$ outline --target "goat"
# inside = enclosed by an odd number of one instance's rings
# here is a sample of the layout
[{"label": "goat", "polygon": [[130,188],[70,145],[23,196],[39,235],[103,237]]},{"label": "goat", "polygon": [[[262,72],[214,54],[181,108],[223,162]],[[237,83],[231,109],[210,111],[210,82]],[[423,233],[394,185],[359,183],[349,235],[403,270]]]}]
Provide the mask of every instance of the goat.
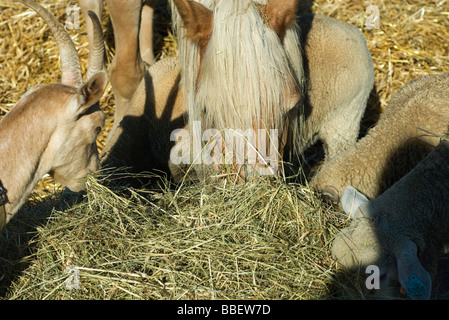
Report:
[{"label": "goat", "polygon": [[[355,143],[367,100],[374,83],[374,73],[371,59],[362,33],[351,25],[318,15],[296,20],[297,0],[249,1],[196,1],[172,0],[174,26],[179,42],[179,57],[156,63],[148,69],[140,62],[138,40],[139,1],[129,1],[125,4],[117,1],[109,0],[108,5],[117,41],[115,61],[111,67],[111,82],[115,96],[127,97],[128,105],[117,104],[116,114],[124,114],[115,130],[111,132],[104,150],[102,162],[106,165],[133,167],[140,170],[168,170],[177,181],[184,169],[169,161],[170,153],[174,145],[190,145],[192,141],[174,141],[169,138],[173,130],[183,128],[192,134],[194,121],[201,121],[203,129],[254,129],[252,131],[278,129],[278,143],[281,155],[286,144],[300,153],[319,138],[324,139],[327,158],[331,158]],[[299,31],[301,23],[308,29],[307,37]],[[155,82],[155,73],[162,81]],[[143,153],[139,157],[133,149]],[[302,48],[305,52],[305,60],[302,54]]]},{"label": "goat", "polygon": [[99,52],[92,52],[88,67],[92,76],[83,84],[79,59],[74,45],[69,35],[53,15],[40,5],[29,0],[15,0],[30,7],[42,17],[51,30],[59,49],[62,73],[61,83],[39,84],[28,90],[0,122],[0,156],[3,160],[0,164],[0,179],[6,192],[7,201],[4,207],[5,214],[0,217],[0,229],[15,215],[40,179],[47,173],[75,193],[84,189],[84,179],[87,174],[98,170],[99,160],[96,139],[104,124],[105,116],[97,103],[103,94],[107,81],[107,76],[103,68],[103,40],[101,26],[98,19],[93,13],[88,14],[94,23],[95,50]]}]

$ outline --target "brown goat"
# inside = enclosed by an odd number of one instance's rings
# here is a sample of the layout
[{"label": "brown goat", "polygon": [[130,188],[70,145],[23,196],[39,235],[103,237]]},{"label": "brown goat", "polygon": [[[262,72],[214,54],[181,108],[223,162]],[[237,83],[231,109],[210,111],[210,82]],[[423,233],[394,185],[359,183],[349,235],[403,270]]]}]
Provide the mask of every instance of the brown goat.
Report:
[{"label": "brown goat", "polygon": [[[183,167],[171,161],[172,150],[189,149],[191,142],[178,138],[187,132],[195,136],[193,121],[203,121],[201,129],[215,128],[219,130],[234,129],[275,129],[279,130],[279,151],[295,149],[299,154],[319,139],[323,140],[327,158],[332,158],[355,143],[368,97],[374,83],[374,73],[371,59],[362,33],[351,25],[319,15],[295,19],[297,0],[224,1],[220,0],[172,1],[174,27],[178,37],[179,57],[159,62],[147,69],[139,54],[139,38],[140,0],[126,1],[108,0],[108,4],[116,41],[116,53],[111,69],[111,83],[116,97],[123,97],[116,105],[116,127],[111,131],[104,153],[103,164],[115,166],[131,166],[137,171],[158,169],[170,172],[176,181],[182,177]],[[239,25],[248,26],[248,34],[239,31]],[[190,164],[196,155],[191,153]],[[228,34],[226,30],[235,30]]]},{"label": "brown goat", "polygon": [[47,173],[74,192],[84,190],[84,179],[87,174],[98,169],[99,162],[96,139],[104,124],[105,116],[97,103],[104,91],[107,81],[107,76],[103,70],[103,40],[101,26],[98,19],[93,13],[89,14],[95,26],[94,31],[96,42],[95,47],[101,52],[91,53],[89,69],[93,74],[83,85],[80,64],[76,50],[67,32],[51,13],[38,4],[28,0],[16,0],[34,9],[45,21],[51,30],[59,47],[62,71],[62,82],[47,85],[39,84],[28,90],[11,110],[0,122],[0,156],[3,160],[0,164],[0,179],[6,191],[5,213],[0,218],[0,229],[16,214],[39,180]]}]

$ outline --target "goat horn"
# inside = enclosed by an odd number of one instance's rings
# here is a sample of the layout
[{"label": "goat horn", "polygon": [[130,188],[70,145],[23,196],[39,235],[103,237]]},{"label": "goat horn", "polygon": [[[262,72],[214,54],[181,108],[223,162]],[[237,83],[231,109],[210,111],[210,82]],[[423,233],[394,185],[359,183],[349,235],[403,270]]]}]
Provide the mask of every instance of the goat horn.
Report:
[{"label": "goat horn", "polygon": [[41,16],[51,30],[57,44],[60,56],[62,75],[61,83],[66,85],[73,86],[78,88],[82,86],[82,77],[80,64],[78,54],[70,36],[64,28],[50,12],[39,4],[29,0],[15,0],[28,6]]},{"label": "goat horn", "polygon": [[87,80],[96,73],[103,70],[104,58],[104,40],[102,28],[101,23],[97,15],[93,11],[89,10],[88,14],[92,22],[93,28],[93,42],[89,56],[89,65],[86,77]]}]

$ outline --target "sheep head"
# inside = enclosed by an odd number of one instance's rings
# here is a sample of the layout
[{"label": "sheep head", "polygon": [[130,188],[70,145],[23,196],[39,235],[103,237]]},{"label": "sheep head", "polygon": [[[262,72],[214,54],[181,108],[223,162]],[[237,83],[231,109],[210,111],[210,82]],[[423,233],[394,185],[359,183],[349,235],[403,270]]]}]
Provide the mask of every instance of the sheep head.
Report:
[{"label": "sheep head", "polygon": [[418,258],[418,248],[415,242],[405,237],[399,237],[395,230],[396,226],[389,225],[388,216],[382,213],[382,218],[379,213],[377,200],[370,201],[362,194],[349,185],[344,191],[341,200],[342,208],[352,219],[350,226],[344,229],[338,234],[333,243],[332,252],[333,257],[349,270],[364,271],[367,266],[374,265],[379,268],[379,290],[374,293],[374,297],[386,296],[391,297],[398,296],[401,285],[411,299],[429,299],[431,291],[431,278],[429,273],[422,265]]}]

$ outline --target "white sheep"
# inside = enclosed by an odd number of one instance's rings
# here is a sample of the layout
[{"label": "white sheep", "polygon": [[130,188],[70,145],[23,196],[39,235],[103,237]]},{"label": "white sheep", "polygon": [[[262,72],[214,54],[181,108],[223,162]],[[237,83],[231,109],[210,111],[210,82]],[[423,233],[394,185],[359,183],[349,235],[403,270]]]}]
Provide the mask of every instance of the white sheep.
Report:
[{"label": "white sheep", "polygon": [[339,233],[333,243],[332,254],[340,263],[349,269],[363,269],[369,265],[376,265],[379,269],[380,290],[374,296],[382,294],[388,297],[399,296],[400,286],[406,290],[408,296],[413,299],[429,299],[431,295],[432,283],[431,279],[435,275],[439,256],[443,251],[444,245],[449,239],[448,229],[449,225],[449,142],[443,140],[430,154],[411,171],[380,196],[370,201],[361,193],[351,186],[346,187],[341,200],[342,207],[353,219],[350,226]]},{"label": "white sheep", "polygon": [[368,134],[345,152],[323,164],[318,172],[310,181],[310,187],[327,197],[337,204],[346,185],[351,185],[371,199],[378,196],[425,158],[439,142],[439,138],[426,132],[431,132],[439,136],[443,136],[448,132],[449,118],[449,72],[440,75],[424,76],[410,82],[395,93],[375,127],[369,130]]}]

